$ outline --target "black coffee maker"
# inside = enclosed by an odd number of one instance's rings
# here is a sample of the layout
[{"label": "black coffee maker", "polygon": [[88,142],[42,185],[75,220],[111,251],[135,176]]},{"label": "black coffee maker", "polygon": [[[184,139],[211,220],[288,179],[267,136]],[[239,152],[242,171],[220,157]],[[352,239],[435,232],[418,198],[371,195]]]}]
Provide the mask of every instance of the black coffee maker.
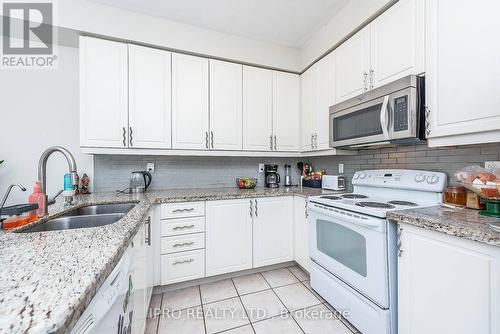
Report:
[{"label": "black coffee maker", "polygon": [[280,176],[278,173],[278,165],[265,165],[265,186],[269,188],[278,188],[279,186],[280,180]]}]

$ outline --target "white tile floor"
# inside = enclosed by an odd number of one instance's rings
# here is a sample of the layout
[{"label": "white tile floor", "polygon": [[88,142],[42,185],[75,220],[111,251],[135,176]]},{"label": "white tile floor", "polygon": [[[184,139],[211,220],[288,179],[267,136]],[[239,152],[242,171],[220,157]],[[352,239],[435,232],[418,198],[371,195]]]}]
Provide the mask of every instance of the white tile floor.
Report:
[{"label": "white tile floor", "polygon": [[298,265],[239,277],[154,295],[151,302],[146,334],[212,334],[216,333],[233,334],[291,334],[295,333],[316,334],[346,334],[359,333],[344,319],[338,320],[331,311],[335,310],[312,290],[309,283],[309,277]]}]

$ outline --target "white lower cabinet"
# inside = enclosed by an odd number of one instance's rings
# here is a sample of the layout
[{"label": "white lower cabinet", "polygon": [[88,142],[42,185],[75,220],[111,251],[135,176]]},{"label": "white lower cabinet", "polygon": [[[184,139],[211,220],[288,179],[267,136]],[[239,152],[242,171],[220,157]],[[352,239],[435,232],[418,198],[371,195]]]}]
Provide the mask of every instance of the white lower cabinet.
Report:
[{"label": "white lower cabinet", "polygon": [[254,207],[253,240],[253,263],[254,267],[259,267],[293,260],[293,197],[287,197],[259,198],[254,199],[255,206]]},{"label": "white lower cabinet", "polygon": [[309,232],[308,225],[307,201],[306,198],[296,196],[293,199],[294,205],[293,209],[294,215],[294,258],[297,263],[309,272],[309,260],[310,262],[309,253],[309,247],[308,236]]},{"label": "white lower cabinet", "polygon": [[161,284],[169,284],[205,277],[205,254],[204,250],[193,250],[195,251],[190,251],[171,254],[166,255],[162,255],[161,260],[162,273],[161,274]]},{"label": "white lower cabinet", "polygon": [[466,334],[472,333],[481,334],[500,334],[500,252],[499,248],[408,225],[400,225],[402,253],[398,260],[398,321],[399,333],[410,334],[439,334],[443,333]]},{"label": "white lower cabinet", "polygon": [[209,276],[238,271],[252,268],[252,216],[250,208],[253,204],[251,199],[228,200],[214,201],[207,202],[206,247],[206,275]]}]

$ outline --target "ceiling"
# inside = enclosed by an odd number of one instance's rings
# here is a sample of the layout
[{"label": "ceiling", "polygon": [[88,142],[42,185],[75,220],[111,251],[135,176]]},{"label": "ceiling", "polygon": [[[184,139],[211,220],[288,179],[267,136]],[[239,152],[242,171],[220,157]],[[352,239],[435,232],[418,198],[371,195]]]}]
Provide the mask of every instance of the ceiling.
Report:
[{"label": "ceiling", "polygon": [[93,1],[182,23],[188,24],[230,34],[273,43],[290,47],[299,48],[317,31],[325,24],[346,4],[349,0],[93,0]]}]

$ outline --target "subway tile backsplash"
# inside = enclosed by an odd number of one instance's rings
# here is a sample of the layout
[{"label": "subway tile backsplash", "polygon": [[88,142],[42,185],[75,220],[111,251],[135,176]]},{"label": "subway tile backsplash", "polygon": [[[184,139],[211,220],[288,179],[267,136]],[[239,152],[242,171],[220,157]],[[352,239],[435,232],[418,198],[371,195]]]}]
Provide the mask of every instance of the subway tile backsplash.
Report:
[{"label": "subway tile backsplash", "polygon": [[278,164],[280,168],[280,175],[284,175],[283,164],[290,164],[292,168],[292,180],[294,184],[299,182],[299,172],[296,166],[298,161],[310,162],[315,169],[326,169],[329,174],[338,174],[338,164],[343,162],[348,188],[351,188],[350,180],[356,171],[366,169],[396,168],[429,170],[447,173],[450,182],[455,182],[453,175],[458,169],[474,164],[484,165],[484,161],[495,161],[500,160],[500,144],[475,145],[438,148],[429,148],[423,143],[422,145],[390,147],[377,149],[361,150],[357,155],[347,156],[331,156],[299,159],[289,158],[212,157],[178,157],[156,156],[129,156],[95,155],[95,170],[94,191],[112,191],[126,188],[129,183],[130,172],[137,170],[145,170],[147,162],[155,162],[155,172],[153,176],[152,189],[170,189],[224,187],[235,187],[235,178],[245,176],[258,177],[258,186],[264,186],[264,175],[258,173],[258,163]]}]

